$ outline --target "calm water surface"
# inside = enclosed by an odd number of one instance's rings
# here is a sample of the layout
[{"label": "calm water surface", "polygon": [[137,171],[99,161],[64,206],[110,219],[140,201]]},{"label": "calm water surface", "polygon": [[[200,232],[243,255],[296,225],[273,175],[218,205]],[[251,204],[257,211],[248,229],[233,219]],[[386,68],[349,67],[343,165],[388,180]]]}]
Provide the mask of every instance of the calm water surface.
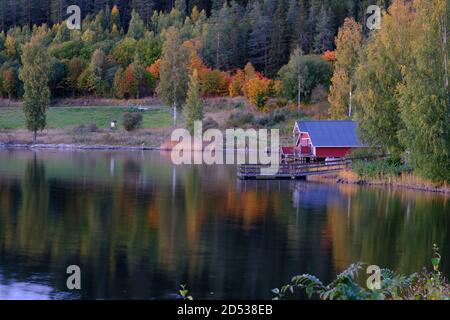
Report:
[{"label": "calm water surface", "polygon": [[[187,284],[192,295],[197,299],[222,299],[272,298],[271,289],[287,282],[293,275],[311,272],[327,282],[353,262],[362,261],[406,273],[417,271],[428,265],[433,242],[440,246],[443,256],[443,271],[450,276],[450,219],[449,198],[442,195],[410,191],[308,182],[244,182],[236,180],[234,166],[187,166],[173,167],[168,155],[155,152],[96,152],[0,151],[0,298],[57,299],[73,298],[94,299],[158,299],[173,298],[181,284]],[[72,292],[66,289],[66,267],[73,264],[80,265],[82,272],[82,291]]]}]

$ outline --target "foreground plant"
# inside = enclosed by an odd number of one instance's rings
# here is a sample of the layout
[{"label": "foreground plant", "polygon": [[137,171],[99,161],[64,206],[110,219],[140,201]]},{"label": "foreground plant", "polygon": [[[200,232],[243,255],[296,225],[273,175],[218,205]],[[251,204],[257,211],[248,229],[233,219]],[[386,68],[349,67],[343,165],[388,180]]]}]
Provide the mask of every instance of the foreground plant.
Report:
[{"label": "foreground plant", "polygon": [[364,264],[360,262],[350,265],[347,269],[337,276],[335,280],[326,286],[317,277],[307,274],[293,277],[290,283],[280,288],[272,289],[275,296],[274,300],[282,299],[299,289],[304,290],[309,298],[319,298],[323,300],[450,300],[450,286],[447,280],[439,269],[441,258],[437,246],[433,245],[434,255],[431,259],[433,270],[428,272],[425,268],[421,273],[415,273],[408,276],[398,274],[393,271],[386,269],[381,270],[381,281],[378,287],[373,286],[369,288],[362,287],[357,281],[358,274],[363,268]]},{"label": "foreground plant", "polygon": [[180,288],[179,292],[183,300],[193,300],[193,298],[190,294],[189,296],[189,292],[186,285],[180,285],[181,290]]}]

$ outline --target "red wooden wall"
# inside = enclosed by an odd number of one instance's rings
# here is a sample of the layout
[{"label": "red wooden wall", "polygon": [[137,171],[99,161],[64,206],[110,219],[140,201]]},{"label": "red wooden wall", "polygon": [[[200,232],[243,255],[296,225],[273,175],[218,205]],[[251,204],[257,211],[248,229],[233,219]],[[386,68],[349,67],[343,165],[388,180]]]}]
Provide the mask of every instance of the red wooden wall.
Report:
[{"label": "red wooden wall", "polygon": [[316,147],[316,157],[325,158],[329,157],[332,158],[342,158],[344,157],[352,151],[352,147]]}]

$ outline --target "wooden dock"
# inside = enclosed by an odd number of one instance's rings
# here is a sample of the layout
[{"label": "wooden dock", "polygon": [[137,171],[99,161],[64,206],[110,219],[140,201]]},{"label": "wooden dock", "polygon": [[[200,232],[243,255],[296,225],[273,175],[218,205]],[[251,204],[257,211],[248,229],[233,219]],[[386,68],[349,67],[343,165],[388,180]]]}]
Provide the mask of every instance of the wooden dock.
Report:
[{"label": "wooden dock", "polygon": [[342,160],[336,160],[325,162],[321,162],[305,163],[301,162],[285,163],[281,163],[278,172],[273,174],[264,174],[261,169],[269,166],[250,164],[239,165],[237,175],[240,180],[267,180],[304,179],[308,176],[313,175],[319,175],[332,173],[347,169],[351,167],[352,159],[344,159]]}]

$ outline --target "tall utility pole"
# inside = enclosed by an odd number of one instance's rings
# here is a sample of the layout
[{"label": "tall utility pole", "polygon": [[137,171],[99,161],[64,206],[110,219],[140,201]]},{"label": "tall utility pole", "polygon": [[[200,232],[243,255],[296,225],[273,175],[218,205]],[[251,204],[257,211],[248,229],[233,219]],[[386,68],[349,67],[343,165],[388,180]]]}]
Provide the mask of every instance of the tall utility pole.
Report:
[{"label": "tall utility pole", "polygon": [[301,103],[301,63],[301,57],[302,53],[300,48],[299,50],[299,54],[297,63],[297,72],[298,80],[297,78],[298,83],[297,84],[298,86],[297,91],[297,111],[298,115],[300,115]]},{"label": "tall utility pole", "polygon": [[349,98],[349,109],[348,114],[349,118],[351,117],[352,113],[352,82],[350,79],[350,83]]},{"label": "tall utility pole", "polygon": [[298,80],[298,86],[297,103],[297,112],[299,116],[300,114],[301,98],[301,80],[300,71],[299,69]]}]

